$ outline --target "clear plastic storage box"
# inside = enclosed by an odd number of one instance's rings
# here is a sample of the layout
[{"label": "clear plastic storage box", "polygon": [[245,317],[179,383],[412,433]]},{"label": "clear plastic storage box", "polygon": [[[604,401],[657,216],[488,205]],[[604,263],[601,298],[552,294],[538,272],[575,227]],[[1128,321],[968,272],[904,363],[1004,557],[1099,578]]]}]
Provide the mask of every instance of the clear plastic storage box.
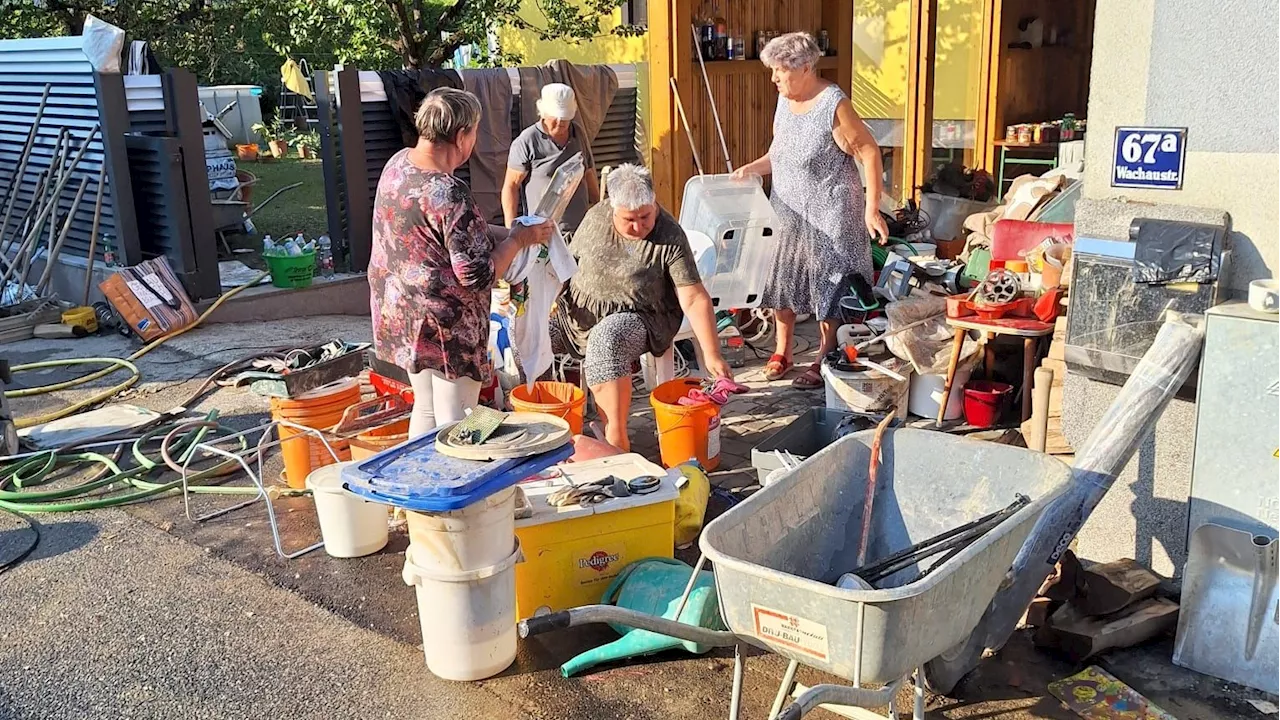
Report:
[{"label": "clear plastic storage box", "polygon": [[681,208],[680,224],[687,231],[701,232],[712,240],[716,249],[716,273],[703,281],[718,310],[753,308],[759,306],[776,240],[777,218],[757,176],[737,181],[729,175],[704,175],[691,178],[685,186]]}]

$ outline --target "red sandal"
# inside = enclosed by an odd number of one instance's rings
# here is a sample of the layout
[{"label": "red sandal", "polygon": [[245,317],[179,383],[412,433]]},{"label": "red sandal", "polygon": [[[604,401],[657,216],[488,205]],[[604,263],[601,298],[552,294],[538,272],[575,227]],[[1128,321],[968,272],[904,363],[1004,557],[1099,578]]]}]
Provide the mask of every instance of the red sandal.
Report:
[{"label": "red sandal", "polygon": [[810,366],[799,376],[792,381],[792,387],[799,389],[815,389],[824,387],[824,381],[820,373],[820,362],[815,362]]},{"label": "red sandal", "polygon": [[771,382],[782,379],[793,368],[793,363],[780,354],[775,354],[770,357],[765,366],[764,373],[765,380]]}]

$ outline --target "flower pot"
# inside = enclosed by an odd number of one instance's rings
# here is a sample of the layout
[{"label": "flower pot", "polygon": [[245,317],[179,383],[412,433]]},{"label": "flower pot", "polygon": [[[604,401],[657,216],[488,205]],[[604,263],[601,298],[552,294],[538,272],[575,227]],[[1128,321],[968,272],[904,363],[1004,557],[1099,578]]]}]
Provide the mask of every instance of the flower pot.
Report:
[{"label": "flower pot", "polygon": [[237,157],[239,160],[250,161],[254,161],[258,159],[259,155],[259,149],[257,144],[236,144]]},{"label": "flower pot", "polygon": [[282,140],[272,140],[267,142],[272,156],[276,158],[286,157],[288,153],[288,145],[286,141]]},{"label": "flower pot", "polygon": [[311,159],[315,158],[315,150],[311,147],[307,145],[299,145],[297,148],[297,155],[299,159]]}]

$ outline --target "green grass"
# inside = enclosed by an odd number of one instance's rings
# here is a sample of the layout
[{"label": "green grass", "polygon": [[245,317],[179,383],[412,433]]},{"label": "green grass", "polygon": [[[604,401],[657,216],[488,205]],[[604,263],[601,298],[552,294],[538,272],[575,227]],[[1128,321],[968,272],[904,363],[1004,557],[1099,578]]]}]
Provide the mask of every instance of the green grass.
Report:
[{"label": "green grass", "polygon": [[248,240],[241,238],[242,246],[259,248],[262,235],[269,234],[276,238],[295,235],[300,231],[308,238],[315,238],[327,231],[326,210],[322,165],[321,160],[301,160],[291,158],[266,162],[240,162],[240,169],[254,174],[258,179],[253,188],[251,202],[258,208],[272,193],[290,184],[302,182],[302,186],[284,192],[252,215],[252,220],[258,231],[258,236]]}]

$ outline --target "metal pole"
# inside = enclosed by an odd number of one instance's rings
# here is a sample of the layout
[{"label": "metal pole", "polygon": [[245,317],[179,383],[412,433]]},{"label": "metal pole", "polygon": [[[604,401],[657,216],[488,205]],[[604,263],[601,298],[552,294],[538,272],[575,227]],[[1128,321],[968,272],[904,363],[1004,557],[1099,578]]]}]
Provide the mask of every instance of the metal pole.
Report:
[{"label": "metal pole", "polygon": [[74,219],[87,188],[89,177],[82,177],[81,183],[55,244],[51,247],[46,261],[46,265],[36,286],[36,294],[40,296],[51,278],[52,271],[73,223]]},{"label": "metal pole", "polygon": [[742,688],[744,675],[744,661],[741,653],[742,645],[734,645],[734,665],[729,720],[739,720],[741,707]]},{"label": "metal pole", "polygon": [[795,660],[791,660],[784,674],[783,679],[768,716],[768,720],[776,720],[785,702],[793,687],[797,670],[798,670],[799,662]]},{"label": "metal pole", "polygon": [[694,163],[700,177],[704,172],[694,137],[691,131],[691,127],[686,115],[679,91],[674,76],[669,81],[670,87],[674,95],[675,102],[692,151]]},{"label": "metal pole", "polygon": [[[701,73],[716,127],[717,132],[724,155],[728,174],[732,173],[733,169],[716,104],[706,71],[705,62],[700,51],[698,57]],[[698,35],[696,27],[691,24],[691,31],[693,35],[695,46],[698,46]]]},{"label": "metal pole", "polygon": [[85,275],[85,286],[81,306],[88,306],[92,284],[95,261],[96,247],[102,211],[107,167],[106,167],[105,157],[99,173],[93,223],[90,235],[90,242],[87,257],[87,263]]},{"label": "metal pole", "polygon": [[706,559],[705,555],[700,554],[699,559],[694,567],[689,580],[680,598],[674,618],[676,622],[680,622],[680,617],[697,580],[699,574],[705,565]]},{"label": "metal pole", "polygon": [[[19,163],[6,194],[4,218],[0,221],[0,238],[7,238],[8,226],[33,148],[35,139],[38,134],[39,126],[43,118],[52,85],[47,83],[37,109],[36,115],[24,146]],[[9,242],[5,242],[6,250]]]}]

